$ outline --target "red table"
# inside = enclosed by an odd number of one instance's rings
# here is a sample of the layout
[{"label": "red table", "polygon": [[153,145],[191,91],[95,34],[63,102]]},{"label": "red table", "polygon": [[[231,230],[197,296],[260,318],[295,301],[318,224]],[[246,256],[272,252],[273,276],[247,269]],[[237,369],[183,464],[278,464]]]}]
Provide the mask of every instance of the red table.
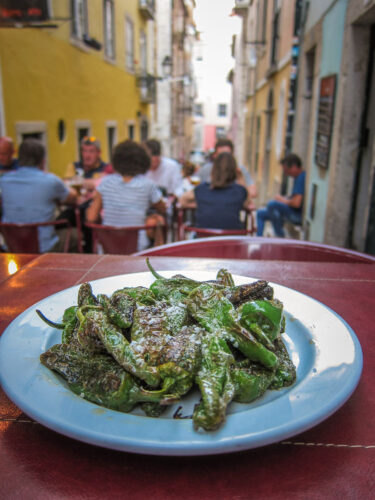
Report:
[{"label": "red table", "polygon": [[[357,389],[347,403],[333,415],[312,429],[281,443],[233,454],[197,457],[153,457],[113,451],[85,444],[60,435],[33,421],[23,413],[0,391],[0,499],[101,499],[105,498],[156,499],[196,498],[201,499],[245,499],[254,497],[261,499],[328,499],[332,498],[363,499],[373,498],[375,454],[375,363],[374,318],[375,264],[349,264],[201,259],[153,257],[152,262],[157,270],[217,270],[224,266],[233,273],[270,280],[306,293],[331,307],[351,325],[360,340],[364,354],[363,374]],[[139,257],[57,254],[45,254],[36,258],[0,284],[0,332],[25,308],[53,293],[82,282],[112,275],[147,270],[144,258]],[[4,266],[8,256],[0,254],[0,269]]]}]

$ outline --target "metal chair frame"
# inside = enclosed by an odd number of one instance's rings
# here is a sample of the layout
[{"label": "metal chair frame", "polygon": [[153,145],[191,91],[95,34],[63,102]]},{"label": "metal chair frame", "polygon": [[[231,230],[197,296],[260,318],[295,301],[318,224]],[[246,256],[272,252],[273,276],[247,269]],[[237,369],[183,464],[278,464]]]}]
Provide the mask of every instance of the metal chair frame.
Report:
[{"label": "metal chair frame", "polygon": [[188,211],[196,210],[192,207],[190,208],[186,208],[176,205],[177,233],[177,237],[178,241],[182,241],[186,239],[186,232],[195,232],[198,237],[218,236],[249,235],[256,235],[255,212],[255,206],[249,205],[246,209],[242,209],[245,213],[244,229],[238,230],[230,230],[203,228],[199,228],[194,225],[186,221]]}]

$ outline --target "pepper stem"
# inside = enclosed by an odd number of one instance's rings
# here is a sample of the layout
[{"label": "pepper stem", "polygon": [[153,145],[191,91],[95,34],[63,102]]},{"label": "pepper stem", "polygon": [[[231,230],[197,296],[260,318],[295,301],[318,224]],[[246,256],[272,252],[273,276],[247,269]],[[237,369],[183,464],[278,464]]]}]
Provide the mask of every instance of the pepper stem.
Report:
[{"label": "pepper stem", "polygon": [[36,312],[41,319],[47,324],[52,327],[57,329],[61,329],[61,330],[65,328],[65,324],[63,323],[56,323],[48,319],[41,311],[37,309]]},{"label": "pepper stem", "polygon": [[148,256],[146,259],[146,263],[150,271],[155,278],[165,280],[166,278],[157,273],[150,263]]}]

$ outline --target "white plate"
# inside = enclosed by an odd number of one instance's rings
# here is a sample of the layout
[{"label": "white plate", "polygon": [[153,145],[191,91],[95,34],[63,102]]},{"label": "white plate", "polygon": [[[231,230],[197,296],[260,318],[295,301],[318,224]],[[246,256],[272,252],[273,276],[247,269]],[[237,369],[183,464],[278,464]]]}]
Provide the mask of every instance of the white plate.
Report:
[{"label": "white plate", "polygon": [[[277,391],[269,391],[261,398],[250,404],[231,403],[226,421],[217,432],[194,431],[191,418],[173,420],[173,414],[180,405],[176,405],[157,419],[146,417],[140,411],[126,414],[106,409],[84,400],[70,391],[60,377],[42,365],[39,360],[39,355],[61,340],[61,332],[46,325],[34,311],[39,308],[51,320],[60,321],[65,308],[77,302],[78,285],[48,297],[26,310],[9,325],[0,339],[0,380],[5,391],[18,407],[35,420],[58,432],[76,439],[104,447],[131,452],[159,455],[200,455],[224,453],[259,447],[288,438],[314,426],[335,412],[351,395],[358,383],[362,369],[362,352],[358,339],[345,321],[328,307],[310,297],[286,287],[271,283],[274,288],[275,296],[283,302],[286,316],[286,332],[283,337],[297,370],[297,381],[293,386]],[[147,272],[105,278],[91,282],[94,293],[110,293],[125,286],[150,285],[153,281],[151,274]],[[193,393],[182,404],[181,415],[189,415],[199,396]],[[214,274],[210,272],[187,272],[186,276],[199,280],[214,279]],[[248,277],[234,276],[236,285],[254,281]],[[167,277],[173,276],[175,270],[161,273]]]}]

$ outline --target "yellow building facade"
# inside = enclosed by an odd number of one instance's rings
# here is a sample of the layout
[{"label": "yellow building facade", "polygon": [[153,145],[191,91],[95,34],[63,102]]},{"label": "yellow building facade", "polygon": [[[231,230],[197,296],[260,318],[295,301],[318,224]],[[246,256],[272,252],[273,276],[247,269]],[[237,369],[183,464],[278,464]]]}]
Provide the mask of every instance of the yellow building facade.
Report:
[{"label": "yellow building facade", "polygon": [[148,100],[142,97],[137,82],[137,75],[145,69],[148,47],[150,43],[148,21],[153,18],[140,8],[140,3],[152,8],[153,2],[140,2],[136,0],[119,0],[104,2],[100,0],[51,1],[51,18],[43,24],[56,27],[32,27],[25,24],[22,28],[10,27],[0,27],[0,81],[2,90],[1,109],[2,135],[12,136],[17,146],[27,136],[39,137],[45,144],[47,151],[48,170],[63,177],[67,163],[79,159],[79,141],[84,135],[94,136],[101,141],[103,160],[109,161],[111,149],[117,141],[129,138],[140,140],[147,130],[150,104]]},{"label": "yellow building facade", "polygon": [[249,165],[251,173],[258,187],[259,195],[257,201],[259,206],[265,203],[281,190],[283,178],[280,162],[286,151],[286,140],[288,116],[288,103],[291,77],[293,73],[291,52],[293,43],[295,19],[294,15],[296,2],[292,0],[272,4],[263,0],[258,0],[249,6],[244,21],[244,42],[253,62],[248,69],[248,81],[247,99],[245,105],[246,120],[244,133],[245,137],[244,162]]}]

